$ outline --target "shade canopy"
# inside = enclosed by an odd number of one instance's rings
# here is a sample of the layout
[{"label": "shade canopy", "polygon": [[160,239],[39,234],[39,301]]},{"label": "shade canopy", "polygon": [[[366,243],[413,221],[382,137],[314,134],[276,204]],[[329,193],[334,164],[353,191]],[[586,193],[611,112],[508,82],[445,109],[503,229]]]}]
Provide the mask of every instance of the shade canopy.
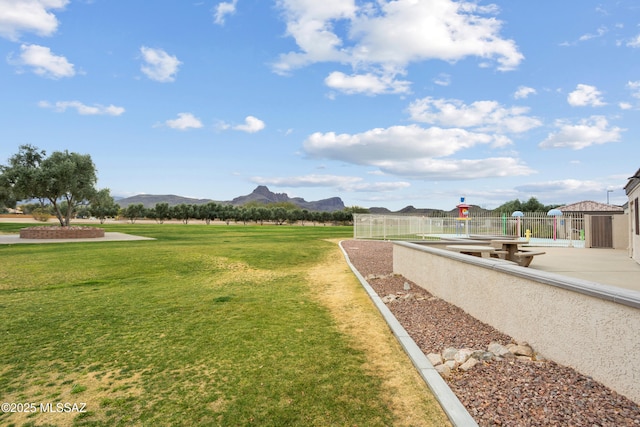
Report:
[{"label": "shade canopy", "polygon": [[513,217],[523,217],[524,215],[524,213],[520,211],[515,211],[510,215]]},{"label": "shade canopy", "polygon": [[547,212],[548,217],[549,216],[562,216],[563,214],[561,210],[557,209],[552,209]]}]

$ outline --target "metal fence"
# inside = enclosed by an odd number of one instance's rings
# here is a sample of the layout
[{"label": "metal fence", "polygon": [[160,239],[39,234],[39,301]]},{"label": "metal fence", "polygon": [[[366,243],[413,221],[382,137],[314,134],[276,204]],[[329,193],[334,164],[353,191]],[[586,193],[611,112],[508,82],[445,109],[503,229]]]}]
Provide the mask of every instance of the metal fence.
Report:
[{"label": "metal fence", "polygon": [[544,213],[526,213],[521,217],[482,215],[477,215],[463,219],[453,216],[438,217],[398,215],[354,214],[354,239],[396,240],[436,240],[447,237],[500,236],[516,237],[528,241],[530,245],[543,246],[572,246],[577,247],[584,246],[585,235],[583,218],[581,214],[571,214],[559,216],[549,216]]}]

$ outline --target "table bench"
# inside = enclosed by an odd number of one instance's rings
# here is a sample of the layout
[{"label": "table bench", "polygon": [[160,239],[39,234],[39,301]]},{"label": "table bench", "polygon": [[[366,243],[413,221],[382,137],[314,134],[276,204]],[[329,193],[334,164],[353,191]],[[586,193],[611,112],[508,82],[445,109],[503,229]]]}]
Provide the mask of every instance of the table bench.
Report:
[{"label": "table bench", "polygon": [[523,250],[513,254],[513,260],[517,262],[519,266],[528,267],[535,256],[546,254],[542,251],[533,251]]},{"label": "table bench", "polygon": [[496,250],[493,246],[470,245],[447,245],[446,248],[450,250],[455,251],[460,253],[484,258],[489,258]]}]

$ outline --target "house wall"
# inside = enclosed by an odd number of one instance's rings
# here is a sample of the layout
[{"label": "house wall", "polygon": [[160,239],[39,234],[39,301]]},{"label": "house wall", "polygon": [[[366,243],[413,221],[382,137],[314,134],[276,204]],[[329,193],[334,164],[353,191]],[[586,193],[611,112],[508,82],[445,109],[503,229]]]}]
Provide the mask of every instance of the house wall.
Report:
[{"label": "house wall", "polygon": [[[526,341],[541,355],[563,365],[571,366],[640,404],[640,365],[633,360],[640,352],[640,343],[637,332],[640,328],[640,296],[634,292],[542,271],[504,264],[494,260],[458,254],[450,251],[404,242],[395,242],[393,257],[394,273],[400,274],[440,298],[459,307],[469,314],[520,341]],[[611,358],[612,348],[620,359]]]},{"label": "house wall", "polygon": [[637,219],[640,214],[640,206],[638,206],[640,199],[640,183],[628,193],[629,201],[629,220],[628,222],[629,238],[630,256],[640,264],[640,231],[638,228],[638,221]]}]

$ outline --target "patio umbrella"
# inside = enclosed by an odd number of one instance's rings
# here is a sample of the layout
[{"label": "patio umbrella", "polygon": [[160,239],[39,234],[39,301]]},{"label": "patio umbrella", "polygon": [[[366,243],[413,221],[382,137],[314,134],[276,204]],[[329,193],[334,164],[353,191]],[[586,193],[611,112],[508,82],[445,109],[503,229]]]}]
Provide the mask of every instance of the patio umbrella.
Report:
[{"label": "patio umbrella", "polygon": [[556,240],[557,236],[557,217],[563,215],[562,211],[558,209],[552,209],[547,212],[548,217],[549,216],[553,216],[554,218],[553,240]]},{"label": "patio umbrella", "polygon": [[521,223],[520,225],[521,217],[525,216],[524,215],[524,213],[520,211],[514,211],[511,216],[514,217],[516,217],[517,223],[517,235],[519,239],[521,236]]}]

